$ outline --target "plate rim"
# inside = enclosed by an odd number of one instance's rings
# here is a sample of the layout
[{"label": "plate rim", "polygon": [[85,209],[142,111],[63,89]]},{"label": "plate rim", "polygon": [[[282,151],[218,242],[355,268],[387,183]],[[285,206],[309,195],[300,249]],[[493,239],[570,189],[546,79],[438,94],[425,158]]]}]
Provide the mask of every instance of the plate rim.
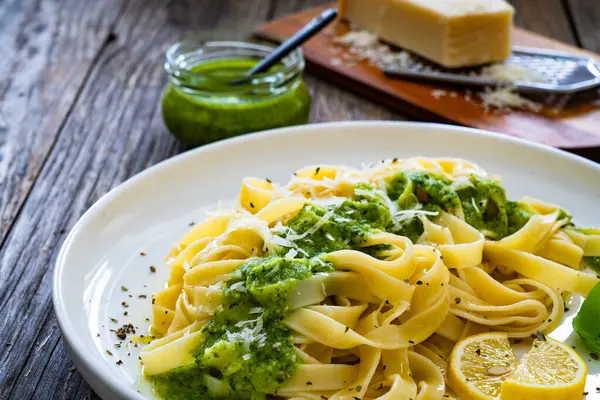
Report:
[{"label": "plate rim", "polygon": [[53,308],[61,334],[70,357],[90,386],[96,391],[101,384],[111,391],[128,398],[145,399],[131,387],[116,378],[97,363],[93,362],[94,358],[89,356],[84,344],[79,338],[65,307],[65,300],[62,295],[62,283],[65,273],[66,259],[74,240],[81,228],[116,197],[150,175],[173,164],[180,163],[224,147],[234,146],[247,141],[265,140],[271,137],[284,135],[295,136],[321,129],[340,129],[348,126],[378,129],[382,128],[417,129],[433,129],[450,132],[467,137],[484,137],[489,141],[508,142],[568,159],[585,167],[592,168],[600,174],[600,165],[581,156],[557,148],[523,139],[489,131],[455,125],[423,122],[373,120],[371,121],[344,121],[315,123],[252,133],[227,139],[192,149],[168,158],[130,177],[103,195],[79,217],[62,244],[54,265],[52,288],[52,296]]}]

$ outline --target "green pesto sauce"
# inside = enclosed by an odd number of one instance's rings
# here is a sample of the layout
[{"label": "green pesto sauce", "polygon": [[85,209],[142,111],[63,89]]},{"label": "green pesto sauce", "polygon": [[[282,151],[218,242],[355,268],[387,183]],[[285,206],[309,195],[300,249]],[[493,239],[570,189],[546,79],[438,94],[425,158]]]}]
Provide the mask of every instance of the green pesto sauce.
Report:
[{"label": "green pesto sauce", "polygon": [[[453,188],[452,183],[448,178],[428,172],[400,172],[387,186],[388,195],[396,202],[400,210],[415,209],[437,212],[443,211],[453,213],[460,207],[464,214],[465,220],[468,224],[481,231],[488,237],[494,239],[500,239],[517,231],[526,224],[533,214],[520,203],[507,200],[505,189],[495,181],[487,178],[473,175],[469,179],[470,184],[463,185],[459,188]],[[394,227],[388,227],[389,231],[406,236],[415,242],[423,232],[423,224],[417,217],[403,221],[400,228]],[[436,215],[427,215],[431,219],[435,219]]]},{"label": "green pesto sauce", "polygon": [[355,188],[360,190],[361,195],[354,195],[351,200],[347,200],[338,206],[325,207],[314,205],[307,205],[301,211],[288,225],[295,234],[303,234],[312,227],[328,212],[334,213],[318,231],[294,242],[311,257],[317,255],[345,249],[352,249],[364,251],[374,250],[362,247],[371,233],[385,230],[390,223],[391,219],[390,211],[381,198],[377,196],[373,188],[365,184],[358,184]]},{"label": "green pesto sauce", "polygon": [[[218,140],[252,132],[281,127],[308,123],[311,103],[311,96],[304,82],[299,80],[281,94],[270,93],[266,94],[252,92],[252,85],[240,85],[239,92],[232,92],[230,86],[215,79],[206,79],[194,85],[194,90],[185,90],[172,84],[167,87],[162,100],[162,113],[165,124],[170,132],[183,142],[192,145],[201,145]],[[190,68],[193,73],[215,76],[231,80],[241,77],[257,63],[256,59],[234,58],[230,59],[220,59],[202,63]],[[276,73],[281,66],[275,66],[270,72]]]},{"label": "green pesto sauce", "polygon": [[534,214],[521,204],[510,200],[507,204],[508,228],[508,236],[516,232],[526,225],[529,220]]},{"label": "green pesto sauce", "polygon": [[466,222],[480,231],[489,232],[488,236],[503,237],[507,235],[509,228],[507,210],[507,203],[508,203],[504,189],[495,181],[487,178],[473,176],[469,179],[473,186],[468,186],[457,191],[460,198]]},{"label": "green pesto sauce", "polygon": [[193,351],[195,362],[152,378],[153,387],[158,395],[168,400],[199,399],[215,400],[220,399],[261,400],[276,392],[279,387],[294,374],[299,363],[291,340],[290,333],[282,321],[289,314],[289,295],[299,281],[310,277],[319,272],[333,272],[332,264],[306,259],[286,259],[276,255],[249,261],[236,271],[224,290],[223,310],[216,313],[212,320],[201,329],[206,338],[201,345]]},{"label": "green pesto sauce", "polygon": [[600,274],[600,257],[590,256],[585,256],[587,257],[583,257],[583,261],[584,265],[593,270],[596,274]]}]

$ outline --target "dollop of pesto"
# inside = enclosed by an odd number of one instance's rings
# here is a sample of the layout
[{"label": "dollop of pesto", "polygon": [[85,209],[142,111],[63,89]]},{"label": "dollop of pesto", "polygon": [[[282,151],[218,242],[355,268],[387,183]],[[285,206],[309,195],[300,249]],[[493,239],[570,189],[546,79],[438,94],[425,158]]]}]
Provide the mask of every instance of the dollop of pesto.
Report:
[{"label": "dollop of pesto", "polygon": [[[387,184],[387,192],[391,199],[395,201],[400,210],[420,210],[432,212],[444,211],[450,213],[455,213],[460,207],[467,223],[482,232],[490,239],[500,239],[516,232],[524,226],[534,214],[521,203],[508,200],[504,189],[496,180],[474,175],[470,176],[467,181],[460,185],[454,185],[450,179],[430,172],[400,172]],[[420,218],[409,218],[402,221],[400,228],[392,226],[388,227],[389,231],[409,237],[412,241],[416,241],[423,232],[423,226]],[[569,214],[561,210],[559,217],[570,218]],[[427,214],[428,218],[435,219],[436,215]]]},{"label": "dollop of pesto", "polygon": [[[436,213],[443,211],[453,212],[460,207],[460,199],[457,194],[451,187],[451,181],[442,176],[427,172],[399,172],[388,184],[386,190],[391,200],[395,201],[399,210],[418,210]],[[413,214],[397,223],[389,226],[388,230],[396,234],[408,237],[411,241],[416,242],[424,230],[421,220]],[[426,216],[433,219],[437,214],[430,214]]]},{"label": "dollop of pesto", "polygon": [[223,290],[223,307],[202,329],[205,340],[193,352],[195,362],[151,378],[156,392],[164,399],[204,399],[213,400],[220,399],[263,400],[269,394],[274,394],[280,386],[294,374],[299,363],[291,340],[290,331],[282,322],[289,312],[289,296],[298,282],[320,272],[330,272],[334,270],[331,264],[313,259],[288,259],[278,256],[270,256],[249,261],[236,271]]},{"label": "dollop of pesto", "polygon": [[371,233],[386,230],[392,219],[391,213],[384,201],[377,193],[373,187],[365,184],[358,184],[355,188],[355,193],[352,198],[339,204],[325,207],[312,204],[304,207],[297,216],[288,223],[289,230],[284,237],[289,238],[295,235],[303,235],[328,214],[329,218],[321,226],[319,230],[294,241],[297,246],[309,257],[345,249],[351,249],[366,251],[364,244]]}]

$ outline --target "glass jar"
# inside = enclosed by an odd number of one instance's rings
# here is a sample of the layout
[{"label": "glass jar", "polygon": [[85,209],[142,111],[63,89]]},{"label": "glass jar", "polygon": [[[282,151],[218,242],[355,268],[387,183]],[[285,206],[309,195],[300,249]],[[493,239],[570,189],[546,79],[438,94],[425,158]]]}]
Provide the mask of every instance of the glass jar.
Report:
[{"label": "glass jar", "polygon": [[250,41],[239,41],[207,40],[200,37],[195,37],[175,44],[167,51],[165,68],[170,81],[162,97],[162,112],[165,125],[172,134],[184,143],[195,146],[247,133],[274,128],[307,123],[310,115],[311,96],[302,78],[305,63],[301,50],[297,49],[268,71],[246,79],[245,73],[274,49],[274,45]]}]

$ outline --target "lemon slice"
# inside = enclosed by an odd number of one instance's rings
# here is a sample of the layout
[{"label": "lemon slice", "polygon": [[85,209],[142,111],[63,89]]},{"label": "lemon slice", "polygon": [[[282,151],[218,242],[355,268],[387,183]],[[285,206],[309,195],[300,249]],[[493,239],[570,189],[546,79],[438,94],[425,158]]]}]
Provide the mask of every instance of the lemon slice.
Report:
[{"label": "lemon slice", "polygon": [[560,342],[548,338],[543,339],[534,341],[532,349],[523,357],[515,373],[503,383],[501,390],[500,400],[542,399],[563,400],[580,399],[584,390],[587,374],[587,366],[577,353],[570,347]]},{"label": "lemon slice", "polygon": [[451,354],[448,372],[448,385],[454,390],[461,400],[484,400],[497,399],[500,395],[502,384],[517,368],[517,361],[512,350],[506,332],[490,332],[464,338],[456,344]]}]

